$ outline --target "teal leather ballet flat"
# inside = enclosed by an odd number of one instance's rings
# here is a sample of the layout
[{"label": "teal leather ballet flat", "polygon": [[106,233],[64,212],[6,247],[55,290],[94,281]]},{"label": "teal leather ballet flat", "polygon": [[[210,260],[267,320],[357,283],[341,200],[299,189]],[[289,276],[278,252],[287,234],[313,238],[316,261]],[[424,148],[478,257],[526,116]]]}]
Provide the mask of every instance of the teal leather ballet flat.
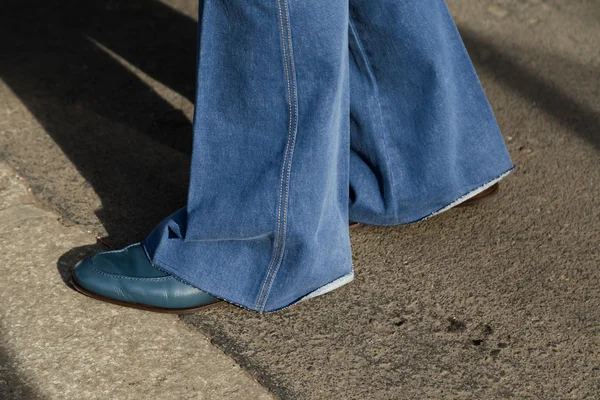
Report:
[{"label": "teal leather ballet flat", "polygon": [[221,300],[183,282],[159,269],[151,263],[142,244],[137,243],[120,250],[102,252],[82,260],[75,266],[72,276],[72,284],[76,290],[90,297],[118,305],[163,313],[176,313],[180,314],[191,313],[218,304]]}]

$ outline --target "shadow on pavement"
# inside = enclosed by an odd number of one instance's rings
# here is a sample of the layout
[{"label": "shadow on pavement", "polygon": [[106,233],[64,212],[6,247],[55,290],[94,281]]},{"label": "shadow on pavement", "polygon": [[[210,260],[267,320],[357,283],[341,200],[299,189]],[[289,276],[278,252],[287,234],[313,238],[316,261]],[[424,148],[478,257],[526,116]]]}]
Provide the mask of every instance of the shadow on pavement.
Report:
[{"label": "shadow on pavement", "polygon": [[[525,66],[521,65],[508,55],[503,53],[494,43],[480,34],[466,27],[460,27],[460,32],[464,42],[471,54],[484,50],[490,53],[485,62],[478,62],[477,57],[473,57],[476,64],[482,68],[491,71],[498,80],[541,108],[546,113],[593,145],[600,150],[600,116],[591,109],[563,92],[553,83],[537,75]],[[580,82],[595,82],[599,73],[591,66],[579,65],[558,56],[542,55],[541,59],[549,65],[554,66],[554,70],[580,77]],[[520,49],[523,55],[527,49]]]},{"label": "shadow on pavement", "polygon": [[43,400],[47,398],[41,395],[35,388],[16,372],[17,361],[3,345],[2,331],[0,328],[0,399],[5,400]]},{"label": "shadow on pavement", "polygon": [[[126,67],[122,65],[96,43],[123,58],[134,67],[188,99],[193,98],[195,88],[196,40],[196,21],[158,1],[152,0],[111,1],[93,0],[84,2],[50,0],[42,2],[27,0],[8,0],[3,2],[0,17],[0,77],[21,100],[76,167],[102,201],[102,209],[97,211],[98,216],[114,243],[120,244],[144,234],[163,218],[185,203],[191,144],[191,123],[181,110],[176,109]],[[128,220],[143,221],[134,226]],[[173,154],[180,155],[174,162]]]}]

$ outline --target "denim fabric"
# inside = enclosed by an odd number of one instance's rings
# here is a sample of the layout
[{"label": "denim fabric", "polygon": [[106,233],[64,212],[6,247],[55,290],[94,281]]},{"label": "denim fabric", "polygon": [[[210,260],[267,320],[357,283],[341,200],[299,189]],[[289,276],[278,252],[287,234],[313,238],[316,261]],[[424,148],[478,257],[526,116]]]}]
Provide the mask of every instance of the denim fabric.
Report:
[{"label": "denim fabric", "polygon": [[348,220],[381,225],[402,224],[422,219],[473,193],[513,168],[489,105],[443,0],[321,0],[200,0],[198,75],[191,179],[187,206],[165,219],[143,242],[155,266],[210,294],[246,308],[259,311],[274,311],[348,283],[353,278]]},{"label": "denim fabric", "polygon": [[443,0],[351,0],[350,40],[351,66],[351,105],[350,220],[377,225],[391,225],[415,222],[439,211],[463,196],[502,176],[513,167],[496,122],[461,39]]}]

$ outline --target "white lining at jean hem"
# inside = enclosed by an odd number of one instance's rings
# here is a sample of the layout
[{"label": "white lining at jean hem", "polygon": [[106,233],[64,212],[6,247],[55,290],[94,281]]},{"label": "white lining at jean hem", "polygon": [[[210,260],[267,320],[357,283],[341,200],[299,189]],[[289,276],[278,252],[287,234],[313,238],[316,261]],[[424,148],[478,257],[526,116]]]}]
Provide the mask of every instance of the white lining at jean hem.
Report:
[{"label": "white lining at jean hem", "polygon": [[332,291],[353,281],[354,277],[354,270],[352,272],[337,279],[311,292],[293,304],[294,305],[306,300],[312,299],[313,298],[327,293]]},{"label": "white lining at jean hem", "polygon": [[425,220],[440,214],[450,209],[455,207],[464,202],[486,190],[504,178],[512,172],[512,169],[511,169],[493,180],[462,196],[456,200],[445,207],[431,214],[422,220]]}]

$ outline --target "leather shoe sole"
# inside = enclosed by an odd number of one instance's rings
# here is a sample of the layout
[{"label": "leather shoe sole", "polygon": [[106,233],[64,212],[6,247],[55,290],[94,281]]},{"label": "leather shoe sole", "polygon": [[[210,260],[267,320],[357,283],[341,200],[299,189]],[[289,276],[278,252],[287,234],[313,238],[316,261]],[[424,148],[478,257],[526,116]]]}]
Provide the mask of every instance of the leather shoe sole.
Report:
[{"label": "leather shoe sole", "polygon": [[163,308],[136,303],[132,303],[118,300],[96,294],[87,290],[78,284],[74,278],[71,281],[72,286],[79,292],[91,298],[114,304],[131,308],[161,313],[174,314],[189,314],[221,305],[224,301],[220,300],[209,304],[196,307],[186,308]]},{"label": "leather shoe sole", "polygon": [[467,207],[475,205],[483,201],[487,200],[494,195],[499,191],[499,183],[496,183],[487,189],[476,195],[459,204],[457,207]]}]

